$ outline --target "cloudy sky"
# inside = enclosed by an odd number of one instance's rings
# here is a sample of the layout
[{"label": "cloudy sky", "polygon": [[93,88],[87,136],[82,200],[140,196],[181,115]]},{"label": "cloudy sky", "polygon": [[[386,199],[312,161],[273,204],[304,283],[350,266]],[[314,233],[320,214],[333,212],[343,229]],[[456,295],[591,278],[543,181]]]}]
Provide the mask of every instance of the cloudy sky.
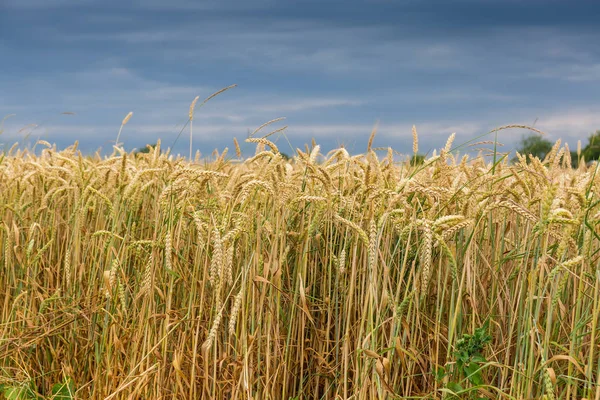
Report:
[{"label": "cloudy sky", "polygon": [[[401,152],[411,152],[411,125],[417,125],[422,152],[441,147],[453,131],[461,143],[501,125],[516,123],[532,125],[547,132],[549,140],[564,139],[574,148],[579,138],[586,144],[588,135],[600,127],[600,26],[596,17],[600,12],[599,1],[517,0],[295,0],[135,0],[126,2],[109,0],[0,0],[0,116],[16,115],[6,120],[0,142],[6,144],[40,138],[64,147],[78,140],[82,150],[111,149],[123,117],[131,110],[134,115],[123,131],[121,140],[129,151],[160,139],[177,152],[187,154],[189,131],[176,138],[187,121],[189,106],[196,95],[201,100],[227,85],[238,84],[197,110],[194,122],[194,149],[208,155],[214,148],[232,147],[233,136],[242,142],[249,131],[276,117],[287,117],[272,128],[288,125],[286,135],[293,147],[302,147],[314,137],[325,151],[342,144],[354,152],[364,152],[372,126],[379,120],[379,130],[373,146],[390,146]],[[509,148],[519,141],[524,131],[502,131],[499,140]],[[293,152],[285,138],[279,138],[281,151]],[[246,143],[245,150],[250,154],[254,146]]]}]

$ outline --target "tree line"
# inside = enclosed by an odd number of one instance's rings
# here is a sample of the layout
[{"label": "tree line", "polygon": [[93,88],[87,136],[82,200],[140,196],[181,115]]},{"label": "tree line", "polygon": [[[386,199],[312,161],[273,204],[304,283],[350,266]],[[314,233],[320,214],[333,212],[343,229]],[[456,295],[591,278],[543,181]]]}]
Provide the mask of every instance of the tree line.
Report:
[{"label": "tree line", "polygon": [[[517,151],[523,155],[531,155],[540,159],[543,160],[547,154],[552,150],[553,143],[539,135],[531,135],[522,138]],[[587,145],[581,149],[580,155],[577,154],[577,151],[571,151],[571,158],[574,167],[577,167],[580,158],[586,162],[592,161],[600,159],[600,130],[597,130],[589,136]]]}]

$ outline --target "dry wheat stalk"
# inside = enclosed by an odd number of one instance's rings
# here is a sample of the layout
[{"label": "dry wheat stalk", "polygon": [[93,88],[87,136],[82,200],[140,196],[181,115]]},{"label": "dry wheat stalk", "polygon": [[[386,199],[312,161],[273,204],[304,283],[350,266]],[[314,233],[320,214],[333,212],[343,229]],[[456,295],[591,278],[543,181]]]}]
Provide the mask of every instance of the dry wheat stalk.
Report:
[{"label": "dry wheat stalk", "polygon": [[432,259],[433,239],[433,232],[430,225],[427,220],[422,226],[423,234],[423,242],[421,250],[421,266],[422,270],[421,275],[421,281],[420,292],[421,296],[425,295],[428,287],[431,274]]},{"label": "dry wheat stalk", "polygon": [[229,324],[228,329],[229,335],[234,335],[237,318],[240,311],[243,297],[243,287],[235,297],[232,309],[230,315]]},{"label": "dry wheat stalk", "polygon": [[312,165],[313,164],[314,164],[318,155],[320,150],[320,146],[319,145],[315,145],[317,146],[314,146],[311,152],[310,151],[309,161],[308,163]]},{"label": "dry wheat stalk", "polygon": [[[129,112],[124,118],[120,127],[115,143],[116,146],[118,146],[119,142],[119,140],[123,127],[128,123],[131,118],[133,114],[133,112]],[[56,155],[59,157],[60,157],[60,155]]]},{"label": "dry wheat stalk", "polygon": [[150,250],[148,258],[145,267],[143,275],[142,280],[138,294],[139,296],[151,293],[153,282],[154,258],[152,250]]},{"label": "dry wheat stalk", "polygon": [[368,236],[362,228],[355,223],[336,214],[334,216],[335,220],[344,224],[353,229],[358,234],[360,239],[368,246],[369,244],[369,238]]},{"label": "dry wheat stalk", "polygon": [[413,150],[413,154],[416,156],[418,153],[418,136],[417,132],[416,127],[414,124],[412,128]]},{"label": "dry wheat stalk", "polygon": [[285,120],[285,117],[281,117],[269,121],[261,125],[252,132],[249,136],[250,138],[252,137],[261,130],[265,127],[279,121]]},{"label": "dry wheat stalk", "polygon": [[209,273],[209,277],[210,283],[214,286],[218,283],[222,268],[223,262],[223,251],[222,246],[223,244],[220,233],[218,229],[213,229],[213,252],[210,263]]},{"label": "dry wheat stalk", "polygon": [[242,155],[239,143],[235,137],[233,139],[235,147],[236,155],[236,156],[240,160]]},{"label": "dry wheat stalk", "polygon": [[278,148],[274,143],[267,139],[263,138],[247,138],[245,141],[249,143],[257,143],[269,146],[271,148],[273,152],[278,153],[279,153],[279,149]]},{"label": "dry wheat stalk", "polygon": [[372,145],[375,135],[376,135],[379,123],[377,122],[374,126],[372,130],[368,141],[367,148],[367,153],[371,152]]},{"label": "dry wheat stalk", "polygon": [[231,285],[233,282],[233,264],[234,248],[233,242],[228,248],[226,252],[225,263],[225,276],[227,283]]},{"label": "dry wheat stalk", "polygon": [[338,260],[339,273],[343,275],[345,273],[346,269],[346,252],[345,248],[343,248],[340,253]]},{"label": "dry wheat stalk", "polygon": [[71,252],[70,248],[68,248],[65,255],[64,262],[64,266],[65,276],[67,288],[71,287],[72,279],[71,258]]},{"label": "dry wheat stalk", "polygon": [[217,314],[214,320],[208,335],[205,341],[202,346],[203,349],[206,350],[210,349],[217,335],[221,320],[223,314],[221,309]]},{"label": "dry wheat stalk", "polygon": [[[483,157],[454,159],[452,135],[436,157],[417,167],[394,162],[395,152],[387,147],[387,159],[379,160],[371,139],[366,154],[350,156],[343,147],[320,156],[316,142],[290,161],[269,150],[248,160],[227,161],[225,149],[203,167],[159,151],[136,156],[117,148],[111,157],[81,156],[75,146],[67,150],[45,149],[39,155],[28,149],[7,153],[0,164],[0,209],[2,213],[0,291],[3,336],[15,338],[17,346],[0,346],[5,370],[16,372],[11,381],[25,382],[28,369],[50,371],[35,381],[39,388],[48,388],[66,376],[74,378],[80,398],[106,398],[116,393],[125,398],[159,398],[167,393],[178,398],[235,398],[257,393],[264,397],[287,397],[301,387],[306,397],[375,398],[389,385],[400,398],[438,391],[434,379],[413,379],[443,361],[453,363],[456,342],[478,328],[487,315],[495,315],[491,341],[483,350],[495,369],[497,389],[510,387],[513,398],[541,395],[563,398],[595,383],[585,372],[596,370],[598,336],[594,334],[600,284],[594,268],[598,238],[600,181],[593,167],[570,171],[568,145],[558,146],[545,162],[517,157],[518,162],[493,165]],[[26,351],[33,342],[48,354],[75,354],[62,372],[54,361]],[[554,346],[578,357],[568,362],[544,359]],[[161,369],[146,374],[154,360],[167,361],[174,354],[172,373]],[[88,323],[89,314],[100,312],[106,317],[107,327],[96,335],[97,323]],[[178,275],[166,274],[154,264],[156,256],[165,256],[165,269],[177,267]],[[108,348],[97,361],[83,352],[91,348]],[[361,351],[372,359],[357,364]],[[73,313],[71,304],[80,304],[83,313]],[[94,379],[94,392],[84,383]],[[37,340],[50,333],[55,340]],[[414,152],[419,151],[415,128]],[[199,348],[215,353],[198,355]],[[254,141],[268,147],[264,137]],[[164,251],[153,253],[162,242]],[[590,321],[586,326],[571,321]]]},{"label": "dry wheat stalk", "polygon": [[374,272],[376,267],[377,257],[377,226],[374,219],[371,219],[369,225],[369,266],[370,270]]},{"label": "dry wheat stalk", "polygon": [[165,234],[165,266],[167,271],[173,271],[172,254],[173,250],[172,245],[172,234],[170,230]]}]

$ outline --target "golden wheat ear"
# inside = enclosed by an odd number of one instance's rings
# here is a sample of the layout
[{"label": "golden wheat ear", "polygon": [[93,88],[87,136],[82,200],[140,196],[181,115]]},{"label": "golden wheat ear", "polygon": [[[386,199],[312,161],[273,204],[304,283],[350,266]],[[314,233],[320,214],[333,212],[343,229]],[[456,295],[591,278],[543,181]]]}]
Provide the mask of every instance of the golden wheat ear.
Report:
[{"label": "golden wheat ear", "polygon": [[131,118],[133,114],[133,112],[129,112],[124,118],[122,121],[117,137],[115,143],[116,146],[118,146],[121,133],[124,126],[128,123]]}]

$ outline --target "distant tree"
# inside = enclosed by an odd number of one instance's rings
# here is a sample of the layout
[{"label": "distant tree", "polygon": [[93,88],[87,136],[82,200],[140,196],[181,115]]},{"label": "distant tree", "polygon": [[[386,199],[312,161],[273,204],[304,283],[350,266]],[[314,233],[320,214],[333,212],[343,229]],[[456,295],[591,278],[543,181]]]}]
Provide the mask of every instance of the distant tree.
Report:
[{"label": "distant tree", "polygon": [[146,154],[148,153],[156,147],[157,143],[155,143],[151,145],[146,145],[146,147],[142,149],[136,151],[135,154]]},{"label": "distant tree", "polygon": [[552,143],[546,139],[538,135],[530,135],[522,138],[519,146],[517,150],[519,153],[526,156],[530,154],[533,156],[538,157],[541,161],[551,151],[552,147]]},{"label": "distant tree", "polygon": [[600,159],[600,130],[596,130],[596,132],[590,135],[588,142],[585,148],[582,149],[582,154],[586,162],[589,161],[596,160]]},{"label": "distant tree", "polygon": [[415,166],[423,164],[425,159],[425,156],[421,154],[414,154],[410,159],[410,164],[411,166]]}]

